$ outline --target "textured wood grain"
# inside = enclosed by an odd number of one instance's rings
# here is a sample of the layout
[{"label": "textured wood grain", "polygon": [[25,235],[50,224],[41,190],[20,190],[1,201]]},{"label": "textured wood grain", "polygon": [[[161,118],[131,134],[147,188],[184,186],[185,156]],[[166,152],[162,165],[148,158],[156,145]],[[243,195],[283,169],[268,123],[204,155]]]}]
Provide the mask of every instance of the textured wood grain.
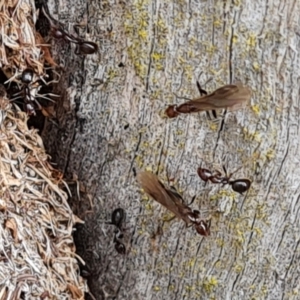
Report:
[{"label": "textured wood grain", "polygon": [[[64,85],[59,88],[64,95],[58,114],[59,127],[49,124],[44,132],[49,150],[69,178],[75,174],[86,192],[81,194],[81,200],[74,203],[87,225],[77,233],[79,253],[86,259],[92,275],[89,281],[96,299],[197,299],[298,299],[299,287],[299,198],[299,84],[300,2],[295,0],[281,1],[142,1],[91,1],[87,4],[76,1],[65,1],[54,8],[62,22],[86,23],[80,35],[99,43],[100,53],[83,59],[74,56],[67,45],[58,45],[67,70]],[[222,130],[203,113],[180,116],[172,121],[162,117],[162,111],[170,104],[183,103],[175,95],[193,98],[200,96],[196,86],[197,78],[203,85],[209,78],[213,79],[204,86],[210,92],[222,85],[241,81],[252,89],[251,103],[246,109],[226,113]],[[153,170],[166,183],[169,176],[188,203],[196,195],[192,208],[203,210],[203,214],[212,216],[211,238],[202,238],[178,220],[165,222],[170,216],[165,209],[142,193],[133,174],[133,167],[137,170]],[[242,166],[233,178],[250,178],[254,183],[244,197],[234,193],[231,189],[201,182],[196,173],[197,166],[220,169],[224,163],[230,171]],[[115,251],[113,243],[113,227],[106,224],[113,209],[123,207],[127,213],[125,240],[128,253],[123,257]],[[88,197],[94,202],[93,213],[88,213],[89,208]],[[153,237],[159,226],[163,228],[163,234]]]}]

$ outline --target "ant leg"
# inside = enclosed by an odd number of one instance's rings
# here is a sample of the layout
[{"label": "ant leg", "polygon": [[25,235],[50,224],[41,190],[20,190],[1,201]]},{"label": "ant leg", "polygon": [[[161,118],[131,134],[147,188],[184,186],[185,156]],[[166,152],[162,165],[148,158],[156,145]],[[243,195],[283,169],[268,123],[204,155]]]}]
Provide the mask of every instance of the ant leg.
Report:
[{"label": "ant leg", "polygon": [[183,99],[189,101],[193,99],[191,99],[186,97],[180,96],[179,96],[175,93],[173,91],[173,95],[174,94],[176,98]]},{"label": "ant leg", "polygon": [[162,221],[165,222],[170,222],[176,218],[175,214],[174,216],[168,219]]},{"label": "ant leg", "polygon": [[[196,81],[197,87],[199,91],[201,96],[206,95],[208,94],[206,90],[202,89],[200,84],[199,81]],[[215,110],[212,110],[213,117],[216,119],[217,119],[217,115]],[[206,111],[207,118],[210,120],[212,119],[209,113],[209,111]],[[211,78],[210,78],[205,82],[204,86],[213,79]],[[199,78],[201,76],[202,72],[199,74]]]},{"label": "ant leg", "polygon": [[80,55],[79,47],[80,46],[76,45],[75,52],[73,52],[77,55]]},{"label": "ant leg", "polygon": [[[56,103],[56,101],[52,100],[52,99],[45,96],[44,95],[36,94],[36,97],[44,99],[49,101],[53,103]],[[61,96],[57,95],[49,93],[50,94],[45,94],[48,95],[49,95],[53,97],[59,97]]]},{"label": "ant leg", "polygon": [[174,181],[174,179],[169,177],[168,171],[166,171],[166,175],[168,183],[169,187],[170,186],[170,190],[172,194],[176,196],[178,199],[179,197],[184,204],[184,201],[182,197],[177,191],[177,189],[175,187],[170,185],[171,180],[172,181]]},{"label": "ant leg", "polygon": [[212,110],[212,113],[215,119],[217,119],[217,115],[215,110]]},{"label": "ant leg", "polygon": [[[53,69],[51,70],[58,78],[59,79],[54,79],[48,82],[46,82],[41,76],[41,79],[46,86],[47,84],[47,86],[53,83],[58,83],[60,80],[61,75]],[[49,68],[45,68],[46,70]],[[49,69],[51,69],[50,67]]]},{"label": "ant leg", "polygon": [[193,204],[194,201],[196,197],[196,196],[195,194],[192,198],[190,203],[186,205],[189,206],[192,204]]},{"label": "ant leg", "polygon": [[226,177],[227,177],[227,170],[224,164],[222,167]]},{"label": "ant leg", "polygon": [[205,222],[207,226],[208,229],[210,229],[211,225],[211,218],[207,219],[206,218]]},{"label": "ant leg", "polygon": [[197,87],[199,91],[201,96],[209,94],[204,90],[202,89],[200,84],[199,81],[196,81]]},{"label": "ant leg", "polygon": [[61,23],[52,17],[50,13],[47,5],[43,4],[42,9],[42,11],[44,15],[48,20],[50,24],[50,27],[56,27],[56,23],[57,24],[61,25]]},{"label": "ant leg", "polygon": [[209,120],[211,120],[211,115],[210,117],[209,111],[206,111],[206,115]]},{"label": "ant leg", "polygon": [[[11,77],[6,81],[3,83],[5,84],[9,83],[9,87],[8,85],[9,88],[11,83],[12,82],[20,75],[16,73],[16,74]],[[21,82],[19,81],[18,81],[19,83]]]},{"label": "ant leg", "polygon": [[174,186],[170,186],[170,190],[172,194],[176,196],[178,199],[179,197],[184,204],[184,201],[181,195],[179,194]]},{"label": "ant leg", "polygon": [[52,97],[57,97],[58,98],[62,96],[60,95],[59,95],[51,93],[47,93],[44,95],[48,95]]},{"label": "ant leg", "polygon": [[238,168],[230,174],[229,174],[228,178],[229,180],[232,176],[234,174],[242,168],[242,166]]},{"label": "ant leg", "polygon": [[[208,93],[200,87],[202,86],[200,85],[198,80],[196,81],[197,85],[197,86],[201,96],[203,96],[203,94],[207,95]],[[212,80],[212,77],[210,77],[204,84],[204,86]],[[198,77],[199,79],[200,77],[201,76],[203,72],[201,71]]]},{"label": "ant leg", "polygon": [[18,99],[22,98],[22,95],[19,95],[23,92],[22,91],[20,92],[15,94],[12,96],[17,96],[17,97],[9,99],[10,102],[12,102]]},{"label": "ant leg", "polygon": [[42,110],[42,107],[39,102],[35,99],[34,100],[35,104],[36,103],[38,110]]}]

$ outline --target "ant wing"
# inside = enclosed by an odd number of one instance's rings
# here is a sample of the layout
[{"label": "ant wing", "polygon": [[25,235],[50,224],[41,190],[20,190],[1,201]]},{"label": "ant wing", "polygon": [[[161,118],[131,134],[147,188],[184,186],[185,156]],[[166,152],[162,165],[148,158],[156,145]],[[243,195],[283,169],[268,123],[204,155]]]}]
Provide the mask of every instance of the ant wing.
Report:
[{"label": "ant wing", "polygon": [[205,111],[210,110],[230,108],[235,109],[241,108],[245,103],[249,101],[251,96],[251,92],[249,88],[240,84],[235,85],[226,85],[218,89],[212,93],[206,96],[201,97],[197,99],[191,100],[177,107],[177,111],[183,113]]},{"label": "ant wing", "polygon": [[210,97],[214,97],[218,98],[222,97],[223,98],[227,98],[231,96],[239,91],[239,89],[238,85],[226,85],[219,88],[209,95]]},{"label": "ant wing", "polygon": [[226,108],[237,109],[242,107],[246,103],[250,100],[251,96],[251,92],[250,88],[241,84],[236,84],[238,85],[227,85],[220,88],[214,92],[210,98],[212,98],[208,101],[217,108]]},{"label": "ant wing", "polygon": [[166,188],[159,180],[155,175],[150,172],[142,172],[137,175],[137,179],[140,184],[146,193],[150,195],[154,199],[173,213],[180,219],[184,220],[188,225],[192,222],[186,213],[193,211],[186,205],[185,205],[182,198],[178,193]]}]

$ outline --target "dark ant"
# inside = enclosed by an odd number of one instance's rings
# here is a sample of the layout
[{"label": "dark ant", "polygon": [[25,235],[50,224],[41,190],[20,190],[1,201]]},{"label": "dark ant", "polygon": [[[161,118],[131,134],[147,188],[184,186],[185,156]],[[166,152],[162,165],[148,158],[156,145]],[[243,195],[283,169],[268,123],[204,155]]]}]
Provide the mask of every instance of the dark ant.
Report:
[{"label": "dark ant", "polygon": [[222,176],[221,172],[217,171],[214,172],[214,173],[207,169],[199,167],[197,170],[197,172],[200,178],[205,182],[210,181],[213,183],[218,184],[222,184],[224,185],[229,184],[234,191],[239,193],[242,194],[249,189],[251,185],[251,181],[248,179],[244,179],[230,180],[233,174],[237,172],[240,168],[228,175],[227,176],[227,171],[225,167],[223,165],[223,169],[226,176]]},{"label": "dark ant", "polygon": [[[36,96],[46,99],[50,101],[54,101],[46,97],[38,94],[40,87],[37,83],[41,78],[33,82],[34,77],[35,75],[33,70],[29,68],[26,68],[22,73],[20,78],[23,85],[21,92],[15,94],[14,96],[18,96],[9,101],[13,101],[23,96],[24,104],[24,109],[29,116],[34,115],[35,117],[36,113],[34,103],[40,111],[42,108],[38,101],[36,100]],[[58,96],[53,94],[48,94],[52,96]]]},{"label": "dark ant", "polygon": [[21,81],[23,84],[23,88],[20,93],[15,94],[16,98],[11,99],[10,101],[13,101],[23,96],[24,102],[24,109],[27,113],[29,115],[34,115],[35,117],[36,113],[35,108],[33,103],[37,103],[36,104],[40,110],[41,109],[40,105],[33,95],[37,93],[38,87],[30,88],[38,81],[32,82],[34,77],[34,72],[32,69],[28,68],[23,71],[21,75]]},{"label": "dark ant", "polygon": [[112,213],[111,220],[111,224],[115,225],[115,226],[121,230],[121,226],[126,217],[126,215],[125,211],[121,208],[116,208]]},{"label": "dark ant", "polygon": [[115,230],[115,234],[114,239],[115,247],[116,251],[120,254],[126,254],[126,250],[125,245],[119,240],[123,238],[123,235],[120,230]]},{"label": "dark ant", "polygon": [[198,234],[205,236],[210,236],[210,221],[206,221],[202,219],[198,210],[192,210],[189,206],[184,203],[183,199],[176,190],[166,188],[160,180],[155,175],[150,172],[142,172],[137,175],[138,181],[146,193],[148,194],[155,200],[172,212],[175,216],[184,221],[188,225],[193,225],[195,228]]},{"label": "dark ant", "polygon": [[57,39],[63,39],[66,41],[71,42],[77,45],[75,52],[75,54],[79,55],[83,55],[94,54],[98,49],[98,47],[96,43],[83,40],[65,32],[62,28],[54,27],[52,27],[52,36]]},{"label": "dark ant", "polygon": [[58,22],[47,14],[44,7],[43,6],[42,10],[45,16],[48,20],[50,23],[52,36],[57,39],[62,39],[68,42],[69,42],[73,43],[77,45],[75,52],[76,55],[86,55],[93,54],[98,51],[98,46],[95,42],[86,41],[80,38],[74,36],[64,31],[61,26],[58,26],[54,24]]},{"label": "dark ant", "polygon": [[126,217],[126,215],[125,211],[121,208],[116,208],[112,213],[111,219],[111,223],[108,223],[113,225],[116,227],[114,231],[115,236],[114,237],[115,248],[118,253],[121,254],[126,254],[126,250],[125,245],[119,240],[122,239],[123,239],[123,234],[121,230],[122,224],[124,221]]},{"label": "dark ant", "polygon": [[24,108],[28,115],[36,115],[35,109],[33,103],[35,102],[39,109],[41,109],[41,106],[37,100],[32,96],[30,88],[30,84],[31,84],[33,80],[34,74],[32,69],[26,69],[22,72],[21,79],[22,83],[23,81],[24,87]]}]

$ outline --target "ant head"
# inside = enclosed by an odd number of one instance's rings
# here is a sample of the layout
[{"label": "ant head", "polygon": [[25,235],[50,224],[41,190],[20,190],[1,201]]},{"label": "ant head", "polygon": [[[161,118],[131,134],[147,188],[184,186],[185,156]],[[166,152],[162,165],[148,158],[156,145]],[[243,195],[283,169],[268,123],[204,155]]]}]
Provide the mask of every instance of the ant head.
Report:
[{"label": "ant head", "polygon": [[34,71],[32,69],[28,68],[23,71],[21,76],[21,80],[24,84],[28,84],[32,82],[34,75]]},{"label": "ant head", "polygon": [[229,182],[229,183],[234,191],[239,193],[242,194],[249,189],[251,185],[251,181],[248,179],[239,179]]},{"label": "ant head", "polygon": [[199,167],[197,170],[198,175],[203,181],[207,182],[210,178],[213,175],[211,171],[207,169]]},{"label": "ant head", "polygon": [[165,110],[165,114],[170,118],[174,118],[178,116],[179,114],[176,110],[176,105],[171,105]]}]

